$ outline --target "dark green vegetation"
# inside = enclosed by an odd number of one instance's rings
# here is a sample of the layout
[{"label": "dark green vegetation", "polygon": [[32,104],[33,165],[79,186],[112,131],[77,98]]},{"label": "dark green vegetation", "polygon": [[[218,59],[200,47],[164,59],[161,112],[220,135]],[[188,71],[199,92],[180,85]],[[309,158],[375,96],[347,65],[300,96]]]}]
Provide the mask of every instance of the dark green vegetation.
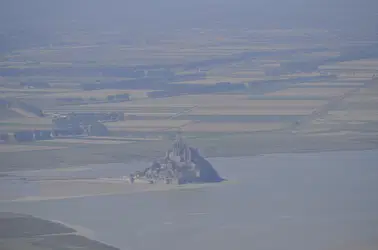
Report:
[{"label": "dark green vegetation", "polygon": [[116,250],[118,249],[102,243],[94,241],[82,236],[78,235],[75,230],[58,223],[52,222],[27,215],[10,213],[0,213],[0,248],[3,250],[16,250],[20,249],[37,250],[43,250],[52,249],[67,250],[75,248],[94,250]]}]

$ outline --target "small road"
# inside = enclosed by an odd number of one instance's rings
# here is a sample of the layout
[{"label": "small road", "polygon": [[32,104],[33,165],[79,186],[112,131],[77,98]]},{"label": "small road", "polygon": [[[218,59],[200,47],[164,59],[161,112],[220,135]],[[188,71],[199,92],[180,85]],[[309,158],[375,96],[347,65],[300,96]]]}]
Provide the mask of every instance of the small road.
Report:
[{"label": "small road", "polygon": [[313,111],[310,115],[306,116],[301,120],[297,121],[287,128],[284,129],[284,131],[290,131],[293,133],[297,132],[301,128],[309,124],[313,121],[319,118],[324,116],[331,110],[335,108],[345,99],[351,96],[360,90],[360,89],[369,87],[376,83],[374,80],[370,80],[361,86],[359,86],[350,90],[339,96],[336,96],[330,99],[328,103],[322,106],[318,109]]}]

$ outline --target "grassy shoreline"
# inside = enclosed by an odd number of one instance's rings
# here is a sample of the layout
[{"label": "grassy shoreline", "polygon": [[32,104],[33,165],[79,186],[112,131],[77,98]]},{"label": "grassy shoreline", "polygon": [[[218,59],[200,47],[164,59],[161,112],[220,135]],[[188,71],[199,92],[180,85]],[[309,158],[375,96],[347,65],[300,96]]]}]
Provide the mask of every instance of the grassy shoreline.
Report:
[{"label": "grassy shoreline", "polygon": [[[93,164],[122,163],[129,163],[135,161],[149,161],[157,157],[163,156],[166,149],[170,147],[171,141],[167,140],[159,140],[155,141],[120,144],[99,145],[93,144],[84,145],[72,145],[58,149],[17,152],[0,152],[0,156],[2,161],[0,172],[59,168],[64,167],[75,167]],[[378,138],[356,138],[352,136],[309,136],[282,134],[257,133],[252,135],[233,135],[221,137],[207,138],[189,138],[188,142],[195,147],[198,147],[203,155],[207,157],[239,157],[254,156],[262,154],[285,153],[317,152],[328,151],[359,150],[373,149],[378,148]]]}]

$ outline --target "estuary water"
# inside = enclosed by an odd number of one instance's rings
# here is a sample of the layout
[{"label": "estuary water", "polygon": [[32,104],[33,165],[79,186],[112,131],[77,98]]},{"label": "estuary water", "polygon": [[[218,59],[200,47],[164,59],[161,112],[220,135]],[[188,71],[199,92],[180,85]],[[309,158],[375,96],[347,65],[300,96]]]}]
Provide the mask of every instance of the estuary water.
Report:
[{"label": "estuary water", "polygon": [[[234,249],[325,250],[331,249],[354,250],[378,250],[378,150],[362,151],[289,154],[273,154],[241,158],[214,158],[210,160],[221,176],[227,178],[227,182],[205,185],[196,185],[164,191],[132,193],[125,195],[113,195],[41,201],[15,202],[0,202],[0,211],[18,212],[58,221],[81,228],[86,235],[122,249],[139,250],[195,249],[212,250]],[[123,175],[133,169],[142,167],[142,163],[128,165],[120,164],[91,166],[77,171],[66,172],[42,171],[17,173],[25,176],[38,178],[56,176],[69,178],[76,177],[111,177]],[[19,184],[12,184],[4,179],[0,180],[3,193],[33,192],[33,183],[20,189]]]}]

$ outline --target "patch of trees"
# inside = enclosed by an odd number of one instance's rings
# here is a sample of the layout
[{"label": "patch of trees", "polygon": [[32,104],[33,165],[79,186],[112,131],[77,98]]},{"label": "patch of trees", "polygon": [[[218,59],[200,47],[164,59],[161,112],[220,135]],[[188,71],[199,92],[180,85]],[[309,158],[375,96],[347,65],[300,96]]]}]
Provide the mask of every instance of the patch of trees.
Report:
[{"label": "patch of trees", "polygon": [[206,72],[196,72],[198,73],[186,74],[180,75],[176,75],[173,80],[173,81],[177,82],[186,81],[194,81],[198,80],[205,79],[207,75]]},{"label": "patch of trees", "polygon": [[16,104],[17,107],[27,112],[32,113],[40,117],[42,117],[44,116],[43,111],[39,108],[35,106],[29,104],[21,101],[18,101]]},{"label": "patch of trees", "polygon": [[45,82],[20,82],[20,86],[26,88],[51,88],[51,85],[49,83]]},{"label": "patch of trees", "polygon": [[150,98],[156,98],[171,97],[172,95],[172,93],[168,91],[161,90],[159,91],[152,91],[147,93],[147,96]]},{"label": "patch of trees", "polygon": [[279,79],[263,80],[253,81],[248,83],[248,87],[251,89],[269,89],[279,87],[279,85],[288,84],[286,83],[292,84],[308,82],[327,81],[331,80],[335,80],[337,79],[337,75],[320,75],[316,76],[309,76],[299,77],[288,79]]},{"label": "patch of trees", "polygon": [[9,108],[11,106],[11,102],[5,99],[0,99],[0,107],[3,108]]},{"label": "patch of trees", "polygon": [[20,131],[13,133],[2,134],[2,140],[9,143],[16,141],[17,142],[28,142],[42,140],[47,140],[52,139],[52,130],[27,130],[25,131]]},{"label": "patch of trees", "polygon": [[325,51],[328,49],[321,47],[317,48],[301,49],[291,49],[276,51],[250,51],[234,54],[229,56],[221,57],[189,63],[182,65],[176,65],[182,67],[183,67],[187,70],[190,70],[203,67],[216,66],[216,65],[229,64],[235,62],[252,59],[262,57],[273,56],[277,56],[277,55],[281,56],[290,55],[294,53],[299,53],[318,52]]},{"label": "patch of trees", "polygon": [[115,102],[119,102],[130,101],[130,96],[127,92],[122,94],[109,95],[105,97],[107,98],[101,98],[91,97],[87,98],[77,97],[65,97],[57,98],[55,102],[59,105],[77,105],[81,104],[98,103]]},{"label": "patch of trees", "polygon": [[83,124],[86,125],[90,124],[94,122],[104,122],[117,121],[121,121],[125,119],[124,113],[120,112],[112,112],[108,113],[72,113],[68,114],[65,116],[57,117],[53,119],[53,124],[54,128],[61,129],[66,129],[72,127],[76,127]]},{"label": "patch of trees", "polygon": [[358,60],[372,58],[378,58],[378,43],[366,46],[356,46],[352,47],[342,50],[339,56],[328,60],[327,59],[326,63],[339,62],[355,60]]},{"label": "patch of trees", "polygon": [[156,90],[163,89],[171,82],[175,82],[195,80],[203,79],[207,76],[205,72],[201,72],[192,74],[182,75],[174,75],[174,73],[168,73],[171,71],[163,71],[166,73],[161,73],[160,76],[154,75],[156,76],[150,76],[150,73],[145,73],[149,75],[148,76],[141,78],[126,80],[110,82],[98,83],[88,84],[88,83],[80,85],[83,90],[87,90],[112,89],[151,89]]},{"label": "patch of trees", "polygon": [[284,62],[280,64],[279,72],[282,74],[304,73],[308,73],[312,72],[317,71],[320,64],[317,61],[313,62],[309,62],[297,61],[295,62]]},{"label": "patch of trees", "polygon": [[16,141],[20,142],[24,142],[36,140],[35,139],[33,131],[19,131],[14,134],[14,136],[16,140]]},{"label": "patch of trees", "polygon": [[43,111],[39,108],[35,106],[25,102],[16,99],[12,99],[10,100],[6,100],[7,107],[10,108],[18,108],[30,113],[31,113],[40,117],[42,117],[44,116]]},{"label": "patch of trees", "polygon": [[112,102],[129,101],[130,101],[130,95],[126,93],[122,94],[110,95],[107,96],[107,101]]},{"label": "patch of trees", "polygon": [[143,70],[144,74],[143,76],[148,77],[160,78],[168,80],[173,80],[176,76],[174,72],[173,72],[169,69],[161,69],[157,70]]},{"label": "patch of trees", "polygon": [[315,61],[305,62],[301,61],[291,62],[285,62],[280,64],[280,67],[266,70],[264,75],[271,76],[278,76],[284,74],[288,74],[304,72],[308,73],[309,72],[313,72],[318,70],[320,66],[325,64],[342,62],[347,61],[358,60],[372,58],[378,58],[378,44],[372,44],[374,45],[364,46],[352,47],[342,50],[339,56],[319,61]]},{"label": "patch of trees", "polygon": [[61,129],[56,129],[52,130],[52,133],[54,137],[64,136],[68,136],[83,135],[85,132],[84,128],[80,127],[73,127],[75,128]]},{"label": "patch of trees", "polygon": [[151,70],[137,69],[132,67],[116,66],[86,66],[79,65],[71,67],[56,67],[18,68],[4,67],[0,68],[0,76],[38,76],[42,75],[47,76],[68,76],[75,77],[92,76],[115,77],[140,78],[146,77],[157,78],[163,78],[169,80],[173,80],[175,76],[174,72],[168,69],[161,69]]}]

